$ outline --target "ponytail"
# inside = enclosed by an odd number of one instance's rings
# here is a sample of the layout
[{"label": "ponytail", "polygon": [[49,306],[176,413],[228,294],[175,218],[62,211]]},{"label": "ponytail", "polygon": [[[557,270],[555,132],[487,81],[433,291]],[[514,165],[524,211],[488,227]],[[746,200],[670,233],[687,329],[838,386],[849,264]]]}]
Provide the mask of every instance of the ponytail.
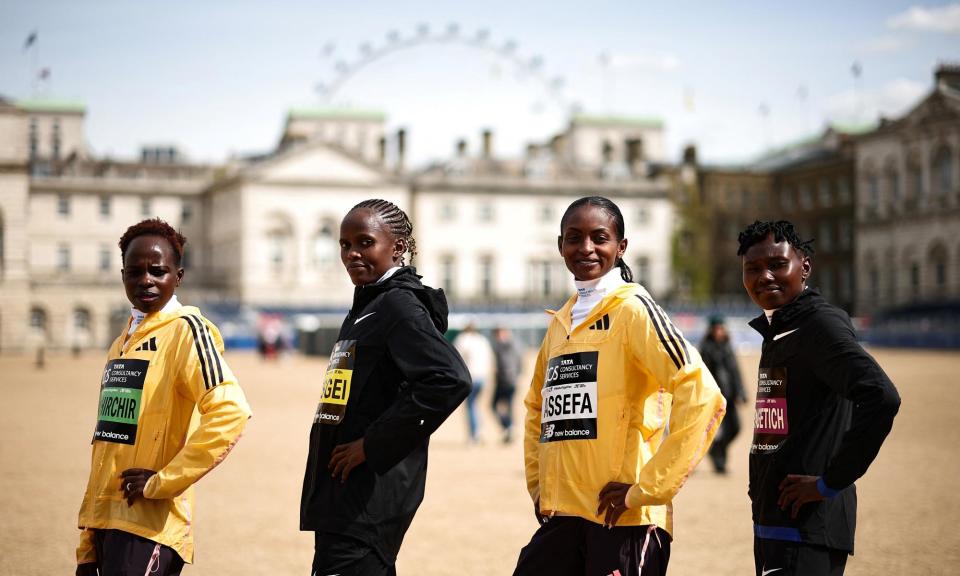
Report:
[{"label": "ponytail", "polygon": [[629,283],[633,282],[633,278],[632,271],[630,268],[622,258],[617,258],[616,266],[620,268],[621,276],[624,281]]}]

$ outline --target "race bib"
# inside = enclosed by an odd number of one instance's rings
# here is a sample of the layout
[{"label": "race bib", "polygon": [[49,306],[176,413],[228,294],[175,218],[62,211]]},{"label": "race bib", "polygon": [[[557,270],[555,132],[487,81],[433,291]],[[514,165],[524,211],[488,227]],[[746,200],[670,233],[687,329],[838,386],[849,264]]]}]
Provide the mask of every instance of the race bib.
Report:
[{"label": "race bib", "polygon": [[146,375],[150,360],[136,359],[115,359],[108,362],[103,373],[98,410],[98,420],[92,441],[97,440],[131,445],[135,443],[141,407],[141,399]]},{"label": "race bib", "polygon": [[330,360],[324,377],[322,395],[315,417],[314,423],[338,425],[343,421],[350,393],[356,350],[356,340],[343,340],[336,343],[331,354]]},{"label": "race bib", "polygon": [[789,432],[787,401],[787,375],[785,367],[765,368],[761,367],[759,371],[758,386],[754,423],[754,437],[751,449],[751,454],[764,454],[771,453],[777,450],[785,439]]},{"label": "race bib", "polygon": [[598,351],[566,354],[549,359],[542,391],[541,433],[540,442],[547,442],[597,438],[597,411],[598,407],[597,378]]}]

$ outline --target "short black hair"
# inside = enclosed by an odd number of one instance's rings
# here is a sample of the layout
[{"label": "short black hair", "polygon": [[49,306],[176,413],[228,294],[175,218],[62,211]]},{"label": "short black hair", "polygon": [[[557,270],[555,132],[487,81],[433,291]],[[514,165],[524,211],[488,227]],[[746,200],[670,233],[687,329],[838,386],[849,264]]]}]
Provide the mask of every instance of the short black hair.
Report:
[{"label": "short black hair", "polygon": [[786,220],[772,221],[762,221],[756,220],[738,235],[739,248],[737,252],[737,256],[743,256],[751,246],[763,241],[768,235],[773,234],[775,242],[779,243],[785,240],[806,257],[811,257],[814,253],[813,243],[815,239],[803,240],[792,223]]},{"label": "short black hair", "polygon": [[179,267],[181,263],[187,241],[185,237],[166,222],[159,218],[154,218],[142,221],[129,227],[120,239],[118,244],[121,250],[121,261],[124,262],[126,250],[134,239],[141,236],[153,235],[162,237],[168,241],[174,253],[175,263]]}]

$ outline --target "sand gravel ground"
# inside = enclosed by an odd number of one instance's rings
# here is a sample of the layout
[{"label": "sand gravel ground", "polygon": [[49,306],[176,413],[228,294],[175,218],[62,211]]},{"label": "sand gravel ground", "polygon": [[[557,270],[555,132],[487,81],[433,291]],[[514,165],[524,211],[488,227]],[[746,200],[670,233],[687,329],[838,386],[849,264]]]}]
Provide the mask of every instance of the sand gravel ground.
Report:
[{"label": "sand gravel ground", "polygon": [[[313,534],[298,532],[298,505],[309,427],[318,397],[317,382],[325,361],[295,357],[264,365],[253,355],[239,353],[227,355],[245,389],[256,414],[231,458],[197,485],[196,563],[183,574],[308,576]],[[856,556],[848,564],[847,575],[900,574],[960,574],[960,499],[957,495],[960,456],[960,353],[875,349],[874,353],[898,386],[904,403],[892,434],[866,478],[858,482],[860,501]],[[79,358],[53,355],[44,371],[33,370],[27,357],[0,357],[0,576],[73,574],[77,512],[87,475],[102,356],[92,353]],[[485,444],[467,447],[464,413],[460,409],[433,437],[426,499],[405,541],[397,567],[400,575],[510,575],[518,553],[537,527],[524,486],[521,444],[501,445],[484,399]],[[676,575],[752,575],[752,539],[746,485],[748,433],[734,443],[730,475],[717,477],[706,463],[701,465],[675,501],[676,529],[670,573]],[[745,374],[755,374],[757,355],[740,358]],[[740,407],[745,422],[751,419],[752,408]]]}]

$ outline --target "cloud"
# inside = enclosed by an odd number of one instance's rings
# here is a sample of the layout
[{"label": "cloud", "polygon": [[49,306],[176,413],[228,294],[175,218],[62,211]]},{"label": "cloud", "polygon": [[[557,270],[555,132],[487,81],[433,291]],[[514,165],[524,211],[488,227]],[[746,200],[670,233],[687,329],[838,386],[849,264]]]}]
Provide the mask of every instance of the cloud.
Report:
[{"label": "cloud", "polygon": [[887,28],[896,29],[953,33],[960,33],[960,3],[953,3],[945,6],[928,8],[919,6],[914,6],[903,12],[887,19]]},{"label": "cloud", "polygon": [[910,46],[910,41],[903,37],[891,35],[884,35],[864,42],[856,47],[856,51],[860,54],[865,55],[887,54],[900,51]]},{"label": "cloud", "polygon": [[824,105],[824,112],[829,120],[843,122],[863,122],[875,120],[881,115],[888,117],[899,117],[919,102],[929,89],[927,84],[904,78],[900,78],[887,83],[878,89],[855,92],[852,88],[836,94],[827,98]]}]

